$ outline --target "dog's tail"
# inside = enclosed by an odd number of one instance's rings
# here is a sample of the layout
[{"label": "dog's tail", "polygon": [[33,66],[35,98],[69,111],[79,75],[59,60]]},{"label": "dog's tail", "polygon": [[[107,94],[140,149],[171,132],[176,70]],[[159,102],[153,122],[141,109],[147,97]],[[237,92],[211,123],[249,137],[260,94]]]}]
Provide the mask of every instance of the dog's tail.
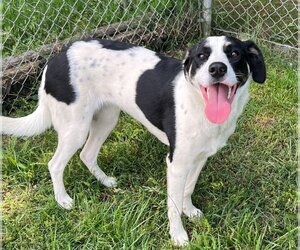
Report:
[{"label": "dog's tail", "polygon": [[1,134],[13,135],[18,136],[31,136],[40,134],[50,127],[51,125],[51,120],[50,113],[47,107],[44,105],[40,103],[36,110],[31,114],[27,116],[18,118],[2,117],[1,116],[0,120],[2,124],[2,129]]},{"label": "dog's tail", "polygon": [[40,134],[47,129],[51,127],[52,122],[51,121],[51,117],[50,112],[46,103],[44,100],[42,92],[44,87],[46,67],[43,73],[42,79],[42,83],[39,90],[40,91],[39,96],[39,104],[36,110],[31,114],[24,117],[16,118],[5,117],[1,116],[0,119],[1,129],[0,133],[3,134],[19,136],[31,136]]}]

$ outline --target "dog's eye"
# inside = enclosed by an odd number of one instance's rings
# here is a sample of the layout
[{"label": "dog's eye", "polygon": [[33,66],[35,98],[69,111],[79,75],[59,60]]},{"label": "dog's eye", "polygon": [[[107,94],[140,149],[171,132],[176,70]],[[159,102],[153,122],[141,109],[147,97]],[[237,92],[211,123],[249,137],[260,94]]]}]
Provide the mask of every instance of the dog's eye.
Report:
[{"label": "dog's eye", "polygon": [[231,54],[232,57],[235,58],[239,56],[239,52],[237,51],[232,51]]},{"label": "dog's eye", "polygon": [[203,54],[205,53],[201,53],[198,55],[201,60],[206,60],[208,58],[207,55]]}]

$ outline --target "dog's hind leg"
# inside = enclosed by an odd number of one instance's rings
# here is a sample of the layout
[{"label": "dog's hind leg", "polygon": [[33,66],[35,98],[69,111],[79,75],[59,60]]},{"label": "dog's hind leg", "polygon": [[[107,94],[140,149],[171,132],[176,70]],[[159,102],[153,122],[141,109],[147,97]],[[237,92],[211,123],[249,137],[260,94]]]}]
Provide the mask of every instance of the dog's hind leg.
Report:
[{"label": "dog's hind leg", "polygon": [[49,161],[48,166],[51,177],[53,184],[54,192],[56,201],[64,208],[69,209],[72,207],[72,200],[66,191],[63,181],[63,173],[66,166],[68,162],[74,154],[84,143],[87,137],[88,131],[89,130],[91,117],[85,121],[87,122],[78,123],[78,119],[71,119],[75,122],[65,124],[61,123],[60,127],[55,126],[58,133],[58,146],[51,160]]},{"label": "dog's hind leg", "polygon": [[114,106],[103,106],[98,112],[94,114],[94,117],[91,124],[89,136],[87,141],[83,149],[80,154],[80,157],[89,170],[96,178],[100,182],[107,187],[116,187],[116,181],[114,177],[110,177],[105,174],[100,168],[97,163],[97,156],[99,152],[102,145],[109,135],[110,133],[116,125],[119,117],[120,109]]}]

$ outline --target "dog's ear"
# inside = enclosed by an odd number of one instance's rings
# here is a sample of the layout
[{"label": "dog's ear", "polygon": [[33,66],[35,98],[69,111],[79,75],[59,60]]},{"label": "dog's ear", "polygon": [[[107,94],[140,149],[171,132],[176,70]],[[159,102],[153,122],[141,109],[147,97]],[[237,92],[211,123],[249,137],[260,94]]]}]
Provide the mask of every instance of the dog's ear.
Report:
[{"label": "dog's ear", "polygon": [[260,50],[254,42],[250,40],[244,42],[244,44],[246,52],[247,60],[250,67],[250,71],[252,72],[252,77],[255,82],[260,83],[264,83],[266,79],[266,68],[263,56]]},{"label": "dog's ear", "polygon": [[190,55],[190,50],[187,50],[185,57],[183,61],[184,68],[184,72],[185,76],[189,76],[189,71],[192,63],[192,59]]}]

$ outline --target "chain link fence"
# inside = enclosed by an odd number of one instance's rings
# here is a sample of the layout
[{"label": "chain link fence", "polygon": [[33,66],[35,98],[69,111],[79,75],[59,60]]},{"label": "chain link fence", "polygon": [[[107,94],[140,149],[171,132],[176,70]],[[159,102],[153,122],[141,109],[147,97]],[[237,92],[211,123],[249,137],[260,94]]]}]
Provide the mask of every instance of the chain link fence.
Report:
[{"label": "chain link fence", "polygon": [[130,1],[124,0],[120,1],[112,0],[63,0],[22,0],[16,1],[12,0],[6,2],[4,7],[3,40],[3,58],[2,62],[3,68],[2,88],[3,112],[10,112],[22,106],[24,100],[37,99],[36,90],[43,66],[52,55],[58,53],[65,44],[78,39],[89,37],[106,38],[130,42],[138,45],[142,45],[158,51],[168,52],[173,48],[182,48],[186,46],[187,42],[200,37],[201,29],[199,20],[201,7],[197,1],[170,0]]},{"label": "chain link fence", "polygon": [[203,0],[117,0],[26,0],[11,0],[4,2],[3,12],[2,63],[2,105],[4,113],[9,113],[20,108],[24,109],[26,102],[37,99],[37,88],[43,67],[49,58],[60,51],[62,47],[72,41],[87,37],[105,38],[125,41],[144,46],[168,54],[184,51],[188,43],[197,41],[211,29],[212,33],[248,34],[256,38],[287,45],[293,48],[297,47],[298,22],[296,1],[274,0],[232,0],[215,0],[211,9],[211,1]]},{"label": "chain link fence", "polygon": [[294,0],[219,0],[214,1],[213,14],[213,25],[212,30],[215,32],[223,32],[237,34],[247,34],[252,37],[266,41],[286,48],[295,50],[298,46],[298,24],[299,20],[298,15],[298,1]]}]

